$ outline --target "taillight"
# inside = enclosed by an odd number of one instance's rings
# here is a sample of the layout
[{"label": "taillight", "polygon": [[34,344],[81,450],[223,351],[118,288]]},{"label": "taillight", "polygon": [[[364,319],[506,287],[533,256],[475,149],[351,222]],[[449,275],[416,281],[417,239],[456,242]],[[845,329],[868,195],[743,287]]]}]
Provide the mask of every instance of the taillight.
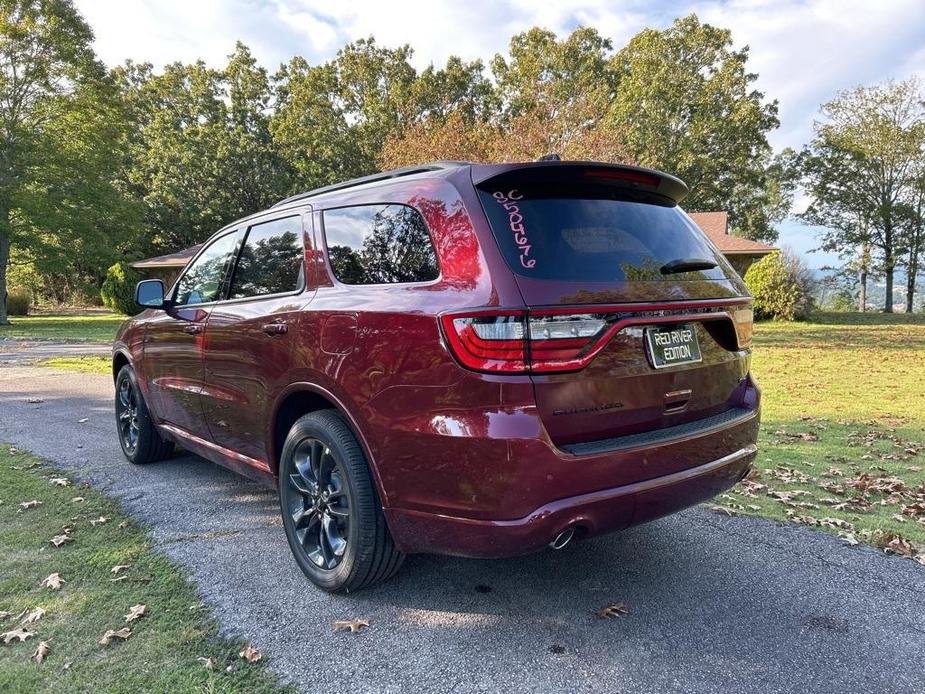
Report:
[{"label": "taillight", "polygon": [[587,314],[563,315],[538,315],[530,314],[529,319],[529,363],[532,371],[537,372],[560,371],[581,368],[581,358],[595,341],[606,324],[606,320]]},{"label": "taillight", "polygon": [[739,349],[745,349],[751,346],[752,340],[754,319],[753,308],[751,304],[733,309],[732,313],[736,334]]},{"label": "taillight", "polygon": [[465,315],[445,315],[441,317],[446,338],[453,352],[462,365],[473,370],[506,373],[526,373],[526,347],[523,312],[481,312]]},{"label": "taillight", "polygon": [[443,315],[441,319],[447,340],[457,359],[468,368],[479,371],[502,373],[551,372],[574,370],[582,367],[581,358],[599,336],[606,324],[606,320],[587,314],[565,315],[529,315],[525,312],[483,312],[469,314]]}]

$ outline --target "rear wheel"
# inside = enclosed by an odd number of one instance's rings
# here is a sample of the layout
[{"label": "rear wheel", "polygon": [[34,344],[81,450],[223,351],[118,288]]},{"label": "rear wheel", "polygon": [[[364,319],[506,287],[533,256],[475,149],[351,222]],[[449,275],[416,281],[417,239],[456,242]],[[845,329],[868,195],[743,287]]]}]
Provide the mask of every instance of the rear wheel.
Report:
[{"label": "rear wheel", "polygon": [[350,592],[375,584],[391,576],[400,566],[404,557],[396,548],[386,525],[380,502],[363,453],[356,439],[342,417],[332,409],[309,413],[296,421],[288,435],[281,456],[279,480],[279,496],[284,528],[290,547],[299,566],[310,580],[324,590]]},{"label": "rear wheel", "polygon": [[173,443],[162,439],[153,423],[133,370],[128,364],[119,371],[116,381],[115,411],[117,428],[121,447],[126,458],[134,464],[145,464],[166,458],[173,452]]}]

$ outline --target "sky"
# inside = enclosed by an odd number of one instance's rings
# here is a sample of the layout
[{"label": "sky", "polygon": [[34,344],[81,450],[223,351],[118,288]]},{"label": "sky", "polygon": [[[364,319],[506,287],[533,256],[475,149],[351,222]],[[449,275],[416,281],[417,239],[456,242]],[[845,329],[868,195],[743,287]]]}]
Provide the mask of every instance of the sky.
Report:
[{"label": "sky", "polygon": [[[296,54],[314,63],[331,59],[346,42],[373,35],[383,46],[412,45],[417,68],[443,64],[449,55],[487,60],[506,49],[510,37],[535,25],[550,29],[562,37],[579,26],[591,26],[611,38],[616,49],[645,27],[665,28],[677,17],[694,12],[705,22],[730,29],[736,47],[749,46],[749,69],[758,74],[757,87],[779,104],[780,127],[768,137],[776,151],[788,146],[798,149],[810,139],[819,106],[847,88],[918,75],[925,80],[925,0],[584,0],[428,0],[421,2],[375,0],[75,0],[78,7],[93,28],[97,55],[110,66],[129,59],[161,66],[170,62],[202,59],[212,66],[223,66],[237,39],[248,44],[260,62],[272,70]],[[790,219],[779,225],[781,244],[806,254],[817,245],[815,230]],[[835,258],[819,253],[805,255],[811,268],[835,262]],[[800,194],[793,205],[797,213],[807,204]]]}]

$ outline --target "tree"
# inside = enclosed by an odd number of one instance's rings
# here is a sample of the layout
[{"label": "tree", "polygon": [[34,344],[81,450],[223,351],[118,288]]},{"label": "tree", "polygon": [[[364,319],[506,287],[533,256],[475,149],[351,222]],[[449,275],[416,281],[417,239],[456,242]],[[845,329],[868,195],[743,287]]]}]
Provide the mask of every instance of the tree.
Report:
[{"label": "tree", "polygon": [[766,135],[779,125],[776,101],[766,102],[763,94],[752,87],[757,75],[747,71],[748,47],[733,51],[730,31],[701,23],[694,14],[676,20],[667,30],[644,29],[612,58],[611,64],[618,86],[610,117],[614,129],[619,132],[630,157],[638,163],[675,174],[690,186],[691,192],[684,205],[691,211],[728,209],[735,233],[754,239],[773,241],[777,236],[772,224],[787,215],[793,188],[788,168],[780,161],[773,161]]},{"label": "tree", "polygon": [[161,74],[155,74],[150,65],[127,64],[116,73],[135,130],[129,138],[132,156],[126,175],[130,189],[144,202],[147,233],[133,248],[133,253],[173,251],[201,242],[227,222],[271,206],[289,192],[294,173],[272,133],[271,118],[274,94],[267,72],[257,65],[248,48],[239,42],[224,71],[211,69],[201,61],[188,65],[177,63],[166,66]]},{"label": "tree", "polygon": [[119,190],[112,185],[121,152],[112,144],[119,141],[122,118],[115,94],[91,48],[92,32],[69,0],[1,0],[0,5],[0,324],[6,323],[6,274],[12,252],[41,260],[57,256],[75,264],[105,246],[106,234],[123,219],[131,220]]},{"label": "tree", "polygon": [[[493,96],[487,95],[480,65],[471,63],[468,72],[474,83],[466,90],[457,88],[458,93],[465,94],[454,107],[434,113],[426,110],[413,124],[387,138],[378,163],[384,168],[413,164],[436,159],[458,159],[478,161],[533,160],[550,153],[557,153],[567,159],[595,159],[603,161],[626,162],[628,158],[619,136],[608,124],[606,116],[616,85],[607,63],[611,42],[590,28],[580,28],[561,41],[550,31],[535,28],[511,38],[508,55],[496,55],[491,64],[497,87]],[[450,58],[447,71],[456,59]]]},{"label": "tree", "polygon": [[[885,312],[892,312],[894,274],[902,248],[921,247],[921,243],[908,245],[919,226],[901,222],[916,180],[917,167],[925,154],[925,119],[920,85],[915,79],[869,87],[860,87],[844,92],[821,108],[824,120],[816,123],[814,137],[804,153],[803,175],[811,203],[802,217],[810,223],[826,227],[822,237],[822,248],[849,255],[859,248],[862,259],[871,251],[878,253],[886,282]],[[910,260],[918,260],[916,252]]]}]

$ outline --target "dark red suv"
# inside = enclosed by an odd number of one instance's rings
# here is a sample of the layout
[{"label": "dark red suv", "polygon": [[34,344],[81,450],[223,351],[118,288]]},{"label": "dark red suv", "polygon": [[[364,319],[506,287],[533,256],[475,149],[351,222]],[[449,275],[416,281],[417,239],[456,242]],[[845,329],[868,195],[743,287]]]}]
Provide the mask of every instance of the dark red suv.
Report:
[{"label": "dark red suv", "polygon": [[168,456],[174,444],[278,488],[283,524],[296,560],[308,577],[323,589],[353,591],[391,576],[407,553],[432,552],[478,557],[515,555],[630,526],[706,500],[744,477],[755,457],[760,393],[749,373],[753,307],[742,281],[678,205],[688,189],[673,176],[640,168],[581,162],[543,162],[495,165],[443,162],[392,171],[298,195],[220,230],[206,242],[168,293],[158,279],[139,283],[136,299],[146,310],[123,326],[114,345],[116,414],[121,445],[130,462],[146,463]]}]

